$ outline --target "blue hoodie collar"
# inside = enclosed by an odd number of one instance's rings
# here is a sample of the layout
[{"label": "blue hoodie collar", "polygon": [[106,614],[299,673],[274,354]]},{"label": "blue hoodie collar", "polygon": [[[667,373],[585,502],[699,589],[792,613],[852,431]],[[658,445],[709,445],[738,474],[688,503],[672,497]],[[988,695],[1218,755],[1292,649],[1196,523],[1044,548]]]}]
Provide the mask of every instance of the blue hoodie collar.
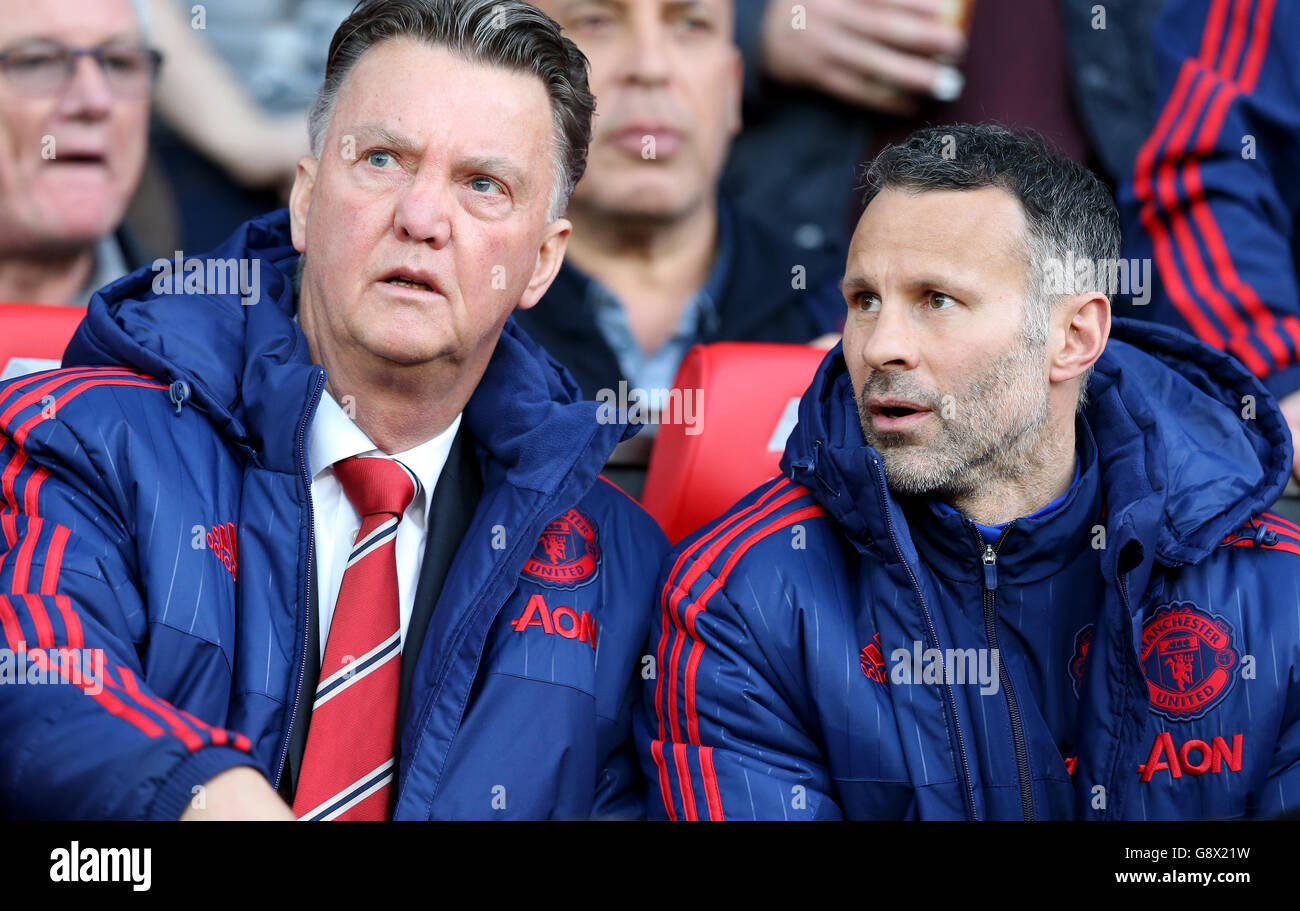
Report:
[{"label": "blue hoodie collar", "polygon": [[[100,290],[91,300],[88,313],[65,352],[64,365],[103,364],[128,367],[159,378],[187,383],[190,404],[204,411],[225,440],[274,471],[299,472],[296,451],[301,420],[310,408],[325,370],[312,364],[306,338],[293,320],[296,305],[292,277],[299,257],[291,242],[287,209],[246,222],[224,244],[201,259],[245,259],[259,264],[260,296],[256,303],[243,304],[238,294],[160,294],[156,290],[158,271],[152,267],[141,269]],[[549,493],[578,466],[595,476],[616,444],[639,428],[597,421],[598,402],[584,402],[567,372],[510,320],[506,324],[482,379],[464,412],[464,425],[504,468],[514,485]]]},{"label": "blue hoodie collar", "polygon": [[[1077,459],[1075,479],[1066,493],[1044,508],[1004,524],[997,544],[999,578],[1011,584],[1029,584],[1056,573],[1062,565],[1081,556],[1097,539],[1091,528],[1100,522],[1101,500],[1096,442],[1087,421],[1078,415],[1075,422]],[[939,572],[955,580],[978,578],[981,572],[981,554],[988,543],[987,537],[976,538],[975,524],[952,506],[936,499],[900,498],[918,545],[925,551],[927,562]]]},{"label": "blue hoodie collar", "polygon": [[[1109,342],[1092,375],[1085,417],[1095,440],[1107,545],[1102,551],[1103,572],[1114,581],[1126,574],[1131,591],[1143,592],[1155,562],[1173,566],[1199,562],[1251,516],[1270,507],[1288,483],[1292,454],[1290,437],[1273,396],[1234,359],[1176,330],[1155,324],[1115,318]],[[800,404],[799,421],[789,440],[780,466],[792,480],[805,486],[839,522],[854,545],[887,561],[895,560],[891,532],[909,560],[915,552],[901,507],[884,486],[877,453],[864,443],[841,345],[828,353]]]}]

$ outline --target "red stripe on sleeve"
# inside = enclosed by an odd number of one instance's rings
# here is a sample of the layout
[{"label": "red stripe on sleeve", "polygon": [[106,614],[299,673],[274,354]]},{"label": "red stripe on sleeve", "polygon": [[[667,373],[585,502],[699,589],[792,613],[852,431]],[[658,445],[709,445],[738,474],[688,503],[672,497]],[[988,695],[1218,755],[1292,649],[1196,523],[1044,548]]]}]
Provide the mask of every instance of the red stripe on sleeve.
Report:
[{"label": "red stripe on sleeve", "polygon": [[16,446],[14,452],[6,464],[2,474],[0,474],[0,495],[11,510],[16,512],[18,508],[14,485],[16,477],[21,471],[27,460],[27,453]]},{"label": "red stripe on sleeve", "polygon": [[51,375],[42,375],[40,384],[33,387],[22,386],[12,387],[7,391],[24,390],[0,416],[0,425],[8,425],[13,418],[24,409],[44,400],[53,390],[73,381],[90,377],[108,379],[111,374],[119,374],[122,379],[131,378],[152,379],[146,375],[123,369],[100,367],[70,368]]},{"label": "red stripe on sleeve", "polygon": [[1268,46],[1272,22],[1277,0],[1261,0],[1252,28],[1251,45],[1237,82],[1242,92],[1247,93],[1253,92],[1256,86]]},{"label": "red stripe on sleeve", "polygon": [[[138,711],[124,704],[107,689],[102,689],[98,692],[92,692],[96,682],[87,680],[83,674],[75,681],[66,668],[53,668],[66,682],[72,683],[93,699],[112,715],[127,721],[151,739],[165,734],[158,725]],[[11,650],[25,653],[29,659],[48,671],[52,669],[50,664],[42,652],[30,652],[22,640],[17,618],[8,598],[0,594],[0,626],[4,631]],[[17,629],[17,636],[12,635]]]},{"label": "red stripe on sleeve", "polygon": [[140,687],[132,672],[124,666],[118,666],[117,670],[123,682],[124,689],[139,703],[151,708],[167,722],[173,734],[181,740],[190,752],[194,752],[203,747],[203,740],[175,714],[166,702],[144,692]]},{"label": "red stripe on sleeve", "polygon": [[1214,0],[1208,15],[1206,25],[1202,34],[1202,41],[1198,59],[1203,67],[1208,69],[1212,68],[1219,54],[1219,43],[1221,39],[1229,5],[1229,0]]},{"label": "red stripe on sleeve", "polygon": [[[109,387],[128,387],[167,390],[168,386],[155,382],[96,379],[84,382],[69,391],[60,394],[56,399],[55,409],[63,407],[89,389]],[[17,446],[23,446],[30,431],[46,419],[39,414],[28,419],[15,430],[12,439]]]},{"label": "red stripe on sleeve", "polygon": [[1237,66],[1245,39],[1249,16],[1249,9],[1253,0],[1233,0],[1232,19],[1231,28],[1223,52],[1220,56],[1216,69],[1219,78],[1226,82],[1233,82],[1232,75]]},{"label": "red stripe on sleeve", "polygon": [[16,554],[13,571],[12,588],[12,593],[25,593],[28,589],[30,572],[37,543],[43,530],[44,520],[37,516],[28,516],[26,530]]},{"label": "red stripe on sleeve", "polygon": [[820,514],[823,510],[818,506],[809,506],[775,520],[748,537],[734,550],[718,575],[686,613],[685,625],[692,638],[693,643],[686,671],[685,690],[688,742],[695,745],[700,745],[695,693],[696,672],[704,650],[704,644],[696,629],[697,615],[706,610],[708,601],[723,586],[731,571],[748,550],[758,542],[776,531]]},{"label": "red stripe on sleeve", "polygon": [[676,814],[674,805],[671,795],[667,769],[663,752],[664,740],[657,739],[652,742],[651,749],[652,756],[658,771],[658,776],[661,798],[664,804],[668,819],[676,822]]},{"label": "red stripe on sleeve", "polygon": [[72,609],[70,598],[64,594],[54,598],[55,604],[63,621],[65,630],[65,639],[69,648],[80,649],[84,648],[84,635],[78,614]]},{"label": "red stripe on sleeve", "polygon": [[70,532],[67,527],[60,525],[55,527],[48,550],[40,588],[41,595],[57,595],[58,580],[62,562]]},{"label": "red stripe on sleeve", "polygon": [[37,632],[37,647],[44,649],[49,649],[55,647],[55,637],[48,616],[38,595],[32,594],[23,594],[22,598],[30,617]]},{"label": "red stripe on sleeve", "polygon": [[710,820],[717,821],[724,821],[724,817],[716,773],[713,762],[713,747],[702,747],[700,751],[700,759],[706,791],[706,799],[708,807]]},{"label": "red stripe on sleeve", "polygon": [[660,639],[656,655],[657,679],[654,699],[658,724],[658,740],[667,740],[663,698],[664,694],[664,677],[666,672],[665,655],[671,627],[675,625],[675,620],[670,621],[668,605],[670,594],[675,588],[677,575],[689,559],[710,541],[762,505],[779,491],[789,484],[783,480],[766,491],[754,504],[726,519],[710,532],[700,537],[680,554],[671,569],[661,594]]},{"label": "red stripe on sleeve", "polygon": [[1279,525],[1291,529],[1293,533],[1300,533],[1300,526],[1288,519],[1279,515],[1269,512],[1264,512],[1259,516],[1270,524]]},{"label": "red stripe on sleeve", "polygon": [[674,762],[683,799],[684,816],[687,821],[698,821],[698,816],[687,756],[687,745],[682,743],[673,743],[673,750]]}]

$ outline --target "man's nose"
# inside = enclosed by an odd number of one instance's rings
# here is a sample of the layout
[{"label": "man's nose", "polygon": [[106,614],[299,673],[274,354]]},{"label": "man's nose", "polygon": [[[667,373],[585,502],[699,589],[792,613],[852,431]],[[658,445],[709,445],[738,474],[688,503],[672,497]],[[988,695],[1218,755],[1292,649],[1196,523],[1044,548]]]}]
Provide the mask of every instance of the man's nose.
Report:
[{"label": "man's nose", "polygon": [[395,232],[399,239],[431,244],[436,248],[441,248],[449,241],[451,228],[450,212],[453,204],[452,191],[442,179],[431,175],[422,175],[417,172],[413,179],[403,188],[397,201],[394,224]]},{"label": "man's nose", "polygon": [[76,58],[73,74],[60,99],[59,109],[62,114],[69,117],[96,118],[105,117],[111,112],[114,96],[103,69],[97,60],[87,55]]},{"label": "man's nose", "polygon": [[652,21],[642,21],[633,29],[633,44],[630,50],[628,65],[628,74],[633,81],[645,84],[657,84],[665,82],[672,73],[669,57],[669,39],[668,28],[656,18]]},{"label": "man's nose", "polygon": [[917,366],[917,342],[914,323],[907,308],[903,304],[882,303],[871,330],[867,333],[862,345],[861,354],[867,365],[876,370],[901,369],[911,369]]}]

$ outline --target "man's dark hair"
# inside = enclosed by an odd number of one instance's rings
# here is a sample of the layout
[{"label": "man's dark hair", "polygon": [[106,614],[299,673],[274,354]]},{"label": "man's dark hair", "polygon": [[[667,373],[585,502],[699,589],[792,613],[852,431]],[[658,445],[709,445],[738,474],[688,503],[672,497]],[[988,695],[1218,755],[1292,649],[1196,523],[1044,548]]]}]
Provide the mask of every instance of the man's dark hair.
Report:
[{"label": "man's dark hair", "polygon": [[560,26],[535,7],[519,0],[361,0],[335,33],[330,46],[324,82],[308,116],[312,155],[319,159],[332,110],[343,81],[367,49],[383,41],[406,37],[455,52],[471,62],[533,74],[543,82],[550,100],[557,153],[556,176],[548,210],[549,220],[562,216],[574,186],[585,171],[595,100],[588,87],[586,58],[571,40],[562,36]]},{"label": "man's dark hair", "polygon": [[1099,290],[1109,294],[1112,289],[1102,286],[1120,255],[1120,230],[1117,210],[1109,191],[1091,171],[1064,156],[1037,132],[1013,130],[995,123],[932,126],[916,131],[901,143],[886,148],[865,168],[865,205],[887,187],[915,192],[931,190],[970,190],[993,186],[1003,189],[1020,201],[1028,229],[1024,254],[1027,270],[1027,294],[1038,307],[1030,307],[1027,335],[1037,341],[1045,341],[1051,301],[1064,290],[1047,286],[1048,265],[1051,261],[1061,270],[1067,262],[1086,260],[1096,266],[1098,288],[1075,288],[1078,292]]}]

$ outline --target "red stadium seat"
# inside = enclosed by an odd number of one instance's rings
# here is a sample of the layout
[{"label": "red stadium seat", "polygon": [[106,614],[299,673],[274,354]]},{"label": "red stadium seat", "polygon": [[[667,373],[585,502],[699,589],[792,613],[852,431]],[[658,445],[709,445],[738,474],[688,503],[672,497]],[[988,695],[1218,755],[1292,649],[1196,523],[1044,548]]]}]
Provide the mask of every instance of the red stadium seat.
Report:
[{"label": "red stadium seat", "polygon": [[65,349],[77,327],[86,315],[86,308],[60,307],[14,303],[0,303],[0,378],[6,379],[59,366]]},{"label": "red stadium seat", "polygon": [[797,405],[827,351],[812,346],[731,342],[696,346],[685,357],[674,383],[684,394],[700,389],[693,428],[678,420],[661,423],[649,465],[641,502],[674,544],[718,515],[759,484],[779,473],[779,463],[788,435],[797,422]]}]

